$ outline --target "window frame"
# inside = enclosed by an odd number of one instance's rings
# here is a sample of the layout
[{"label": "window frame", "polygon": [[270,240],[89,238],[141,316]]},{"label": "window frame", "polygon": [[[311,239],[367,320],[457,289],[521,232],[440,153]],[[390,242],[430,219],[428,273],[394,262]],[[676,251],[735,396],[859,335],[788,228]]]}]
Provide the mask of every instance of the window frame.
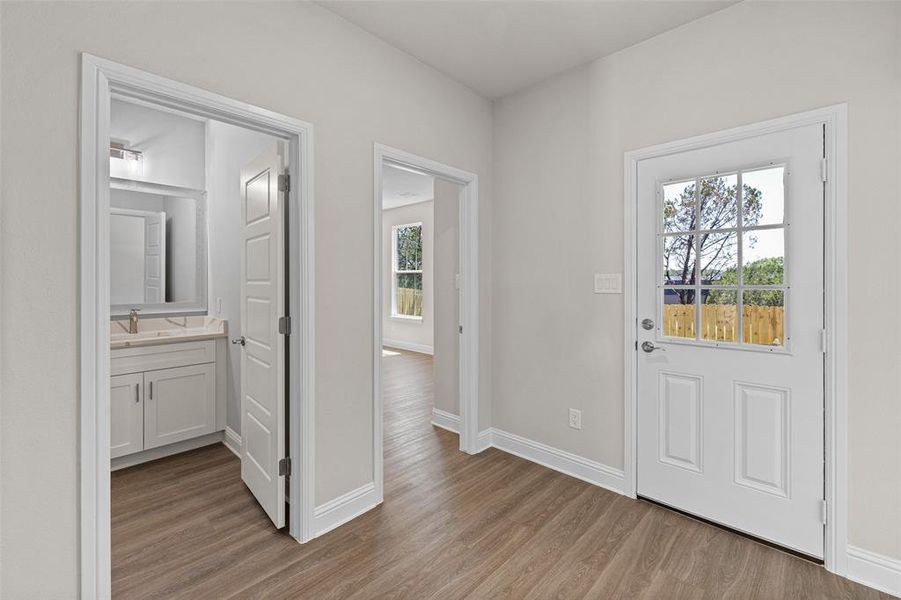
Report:
[{"label": "window frame", "polygon": [[399,229],[411,227],[420,227],[420,237],[421,251],[423,258],[423,267],[424,265],[424,253],[425,249],[424,238],[424,227],[422,221],[414,222],[393,225],[391,231],[391,304],[391,312],[389,316],[393,319],[421,322],[423,319],[423,314],[418,315],[409,315],[399,314],[397,310],[397,276],[401,274],[420,274],[422,281],[424,293],[424,270],[400,270],[397,268],[398,264],[398,243],[397,233]]},{"label": "window frame", "polygon": [[[707,174],[680,176],[658,181],[656,185],[656,253],[657,325],[655,329],[655,340],[662,343],[791,355],[790,280],[790,196],[788,178],[791,174],[789,159],[775,159],[769,161],[720,170]],[[698,207],[700,189],[699,182],[706,179],[736,175],[737,209],[735,226],[708,230],[701,228],[699,217],[694,230],[664,232],[663,212],[664,200],[664,187],[676,183],[694,182],[696,211]],[[742,174],[783,167],[783,222],[745,227],[743,221]],[[777,290],[783,292],[783,342],[781,346],[772,346],[743,342],[743,320],[744,294],[745,290]],[[744,232],[781,230],[783,234],[783,280],[781,285],[744,285],[743,236]],[[698,236],[699,232],[735,233],[737,246],[736,260],[737,280],[735,285],[704,285],[701,278],[701,262],[698,258]],[[737,298],[737,341],[733,342],[701,339],[701,299],[703,289],[712,290],[735,291]],[[694,238],[694,285],[671,285],[664,283],[663,252],[665,238],[691,234]],[[682,338],[663,335],[665,296],[666,289],[694,289],[694,338]]]}]

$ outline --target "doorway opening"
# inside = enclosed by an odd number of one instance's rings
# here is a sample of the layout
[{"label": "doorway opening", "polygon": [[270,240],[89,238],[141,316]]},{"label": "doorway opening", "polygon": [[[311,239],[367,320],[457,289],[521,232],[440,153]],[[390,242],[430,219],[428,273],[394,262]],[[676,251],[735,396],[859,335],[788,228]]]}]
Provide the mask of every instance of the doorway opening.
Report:
[{"label": "doorway opening", "polygon": [[375,151],[374,306],[374,420],[375,491],[378,501],[383,500],[385,439],[393,443],[397,436],[413,435],[436,426],[459,434],[458,449],[470,453],[478,452],[478,176],[401,151],[376,144]]},{"label": "doorway opening", "polygon": [[[155,579],[140,556],[160,551],[160,563],[178,559],[179,547],[142,538],[142,524],[153,523],[149,536],[166,537],[165,523],[182,531],[177,506],[214,512],[227,497],[245,499],[243,517],[286,530],[300,542],[310,539],[312,511],[311,437],[312,425],[312,233],[309,161],[311,127],[305,123],[85,54],[82,65],[81,190],[81,546],[82,596],[109,597],[114,586],[121,593],[132,583]],[[190,529],[197,540],[204,537],[203,527]]]}]

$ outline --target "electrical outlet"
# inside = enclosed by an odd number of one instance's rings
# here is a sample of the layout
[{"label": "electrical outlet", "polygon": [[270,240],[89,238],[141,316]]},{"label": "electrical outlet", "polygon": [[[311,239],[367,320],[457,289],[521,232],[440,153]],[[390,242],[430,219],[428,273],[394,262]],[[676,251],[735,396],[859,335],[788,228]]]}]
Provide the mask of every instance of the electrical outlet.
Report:
[{"label": "electrical outlet", "polygon": [[583,429],[582,428],[581,417],[581,411],[577,409],[569,408],[569,427],[579,430]]}]

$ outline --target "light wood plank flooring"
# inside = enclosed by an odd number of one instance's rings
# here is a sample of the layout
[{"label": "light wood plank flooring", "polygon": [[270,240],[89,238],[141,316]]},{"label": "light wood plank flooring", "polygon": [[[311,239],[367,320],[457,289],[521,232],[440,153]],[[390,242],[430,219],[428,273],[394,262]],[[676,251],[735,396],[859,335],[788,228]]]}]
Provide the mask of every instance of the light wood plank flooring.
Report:
[{"label": "light wood plank flooring", "polygon": [[146,598],[303,598],[318,599],[424,598],[521,599],[580,598],[793,598],[889,598],[831,574],[815,564],[644,502],[630,500],[494,449],[472,457],[458,452],[458,436],[430,426],[431,357],[404,352],[385,358],[385,503],[354,521],[302,546],[275,530],[241,482],[239,462],[224,446],[212,446],[112,474],[113,591],[116,598],[134,600]]}]

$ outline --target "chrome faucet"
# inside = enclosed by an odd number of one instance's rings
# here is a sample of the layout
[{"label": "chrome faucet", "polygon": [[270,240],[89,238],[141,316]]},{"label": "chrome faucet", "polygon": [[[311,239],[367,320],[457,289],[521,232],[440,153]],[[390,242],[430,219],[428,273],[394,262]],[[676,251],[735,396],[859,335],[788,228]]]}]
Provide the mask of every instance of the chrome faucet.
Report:
[{"label": "chrome faucet", "polygon": [[139,309],[135,308],[131,308],[129,315],[129,325],[128,334],[138,334],[138,315]]}]

